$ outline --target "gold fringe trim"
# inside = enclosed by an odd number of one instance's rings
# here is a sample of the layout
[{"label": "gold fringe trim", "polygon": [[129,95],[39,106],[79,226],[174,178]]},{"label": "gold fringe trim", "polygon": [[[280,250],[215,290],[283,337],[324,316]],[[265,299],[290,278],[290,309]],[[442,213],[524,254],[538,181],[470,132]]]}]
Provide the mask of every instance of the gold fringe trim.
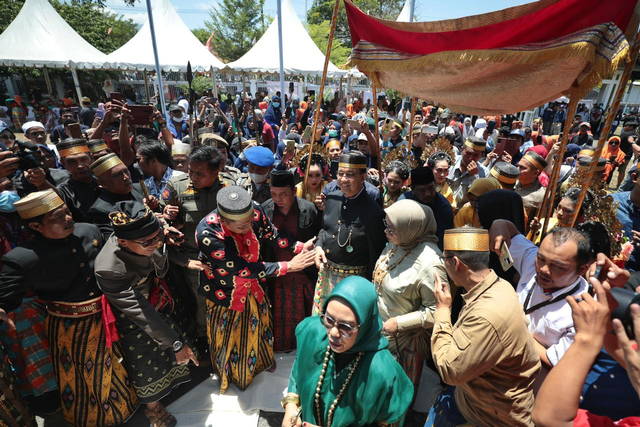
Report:
[{"label": "gold fringe trim", "polygon": [[556,60],[565,60],[570,58],[588,60],[595,57],[595,62],[588,66],[589,72],[583,76],[579,76],[579,85],[576,81],[565,93],[570,90],[575,96],[581,97],[587,94],[590,90],[604,79],[608,78],[618,69],[622,62],[628,60],[630,51],[628,44],[610,61],[595,53],[596,48],[592,43],[584,42],[578,42],[570,45],[544,49],[535,52],[527,51],[490,50],[456,51],[440,52],[399,61],[381,60],[361,60],[350,57],[347,63],[349,67],[357,66],[360,71],[366,74],[380,87],[384,87],[377,73],[384,72],[404,71],[438,65],[444,62],[466,62],[470,63],[479,62],[492,62],[509,63],[515,65],[533,65]]}]

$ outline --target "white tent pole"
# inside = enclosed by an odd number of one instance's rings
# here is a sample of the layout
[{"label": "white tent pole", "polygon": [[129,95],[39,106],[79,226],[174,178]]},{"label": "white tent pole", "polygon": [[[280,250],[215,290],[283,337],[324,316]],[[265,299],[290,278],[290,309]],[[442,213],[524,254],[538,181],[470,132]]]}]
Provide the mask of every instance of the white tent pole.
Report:
[{"label": "white tent pole", "polygon": [[149,105],[151,96],[150,95],[150,90],[148,80],[148,74],[146,68],[143,72],[144,78],[144,82],[146,97],[146,101]]},{"label": "white tent pole", "polygon": [[75,68],[72,64],[71,67],[71,71],[75,86],[79,104],[81,104],[82,100],[82,94],[80,84],[77,73]]},{"label": "white tent pole", "polygon": [[51,83],[48,72],[48,69],[45,65],[43,68],[43,71],[47,88],[49,94],[50,100],[53,96],[53,92]]},{"label": "white tent pole", "polygon": [[216,81],[216,75],[213,66],[211,68],[211,75],[212,83],[213,94],[217,99],[218,95]]},{"label": "white tent pole", "polygon": [[159,62],[158,51],[155,34],[154,22],[152,13],[151,0],[146,0],[146,3],[152,43],[154,54],[155,66],[157,75],[159,90],[159,95],[161,107],[162,116],[166,116],[166,108],[165,104],[163,84],[162,79],[162,73]]},{"label": "white tent pole", "polygon": [[415,4],[415,0],[411,0],[410,7],[410,18],[409,22],[414,22],[414,18]]},{"label": "white tent pole", "polygon": [[281,105],[284,105],[285,94],[284,87],[284,71],[283,52],[282,29],[282,9],[281,4],[282,0],[277,0],[277,8],[278,30],[279,54],[280,80]]}]

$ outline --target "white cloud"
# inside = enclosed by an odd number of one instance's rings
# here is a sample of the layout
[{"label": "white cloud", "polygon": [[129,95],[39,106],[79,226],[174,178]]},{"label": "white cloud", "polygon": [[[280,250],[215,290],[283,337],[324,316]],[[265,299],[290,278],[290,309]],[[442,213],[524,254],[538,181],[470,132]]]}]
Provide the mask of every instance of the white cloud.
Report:
[{"label": "white cloud", "polygon": [[210,9],[211,5],[203,3],[199,3],[193,6],[193,7],[197,9],[208,10]]},{"label": "white cloud", "polygon": [[[105,12],[112,13],[121,16],[125,19],[131,19],[137,24],[141,25],[145,23],[147,19],[147,12],[134,12],[135,8],[127,7],[122,0],[111,0],[107,2],[107,6],[104,8]],[[131,12],[127,11],[128,8]]]}]

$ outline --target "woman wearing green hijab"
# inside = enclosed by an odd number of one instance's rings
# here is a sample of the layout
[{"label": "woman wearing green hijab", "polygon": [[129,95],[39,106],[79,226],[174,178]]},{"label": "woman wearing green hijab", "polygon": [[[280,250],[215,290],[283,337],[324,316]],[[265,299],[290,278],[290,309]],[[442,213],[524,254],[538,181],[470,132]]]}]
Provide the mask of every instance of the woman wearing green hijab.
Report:
[{"label": "woman wearing green hijab", "polygon": [[412,400],[413,392],[412,383],[388,350],[388,340],[381,335],[382,323],[378,313],[377,295],[373,284],[362,277],[352,276],[341,281],[326,299],[320,317],[308,317],[296,328],[297,346],[297,356],[291,373],[288,394],[282,402],[286,410],[282,427],[300,426],[305,422],[307,426],[336,427],[347,427],[400,426]]}]

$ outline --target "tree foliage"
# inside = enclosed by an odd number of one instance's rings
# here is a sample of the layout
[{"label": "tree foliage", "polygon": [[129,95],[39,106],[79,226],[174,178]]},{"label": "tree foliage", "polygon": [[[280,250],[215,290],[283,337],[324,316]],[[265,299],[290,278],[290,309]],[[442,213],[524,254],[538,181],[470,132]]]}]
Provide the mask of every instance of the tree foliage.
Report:
[{"label": "tree foliage", "polygon": [[247,52],[253,45],[253,39],[258,40],[264,32],[264,22],[265,18],[262,12],[262,7],[264,0],[221,0],[216,6],[212,6],[209,14],[211,21],[205,21],[205,26],[209,31],[214,33],[212,40],[212,46],[218,57],[225,62],[235,61]]},{"label": "tree foliage", "polygon": [[211,34],[211,33],[208,29],[202,28],[198,28],[191,30],[192,32],[200,42],[204,45],[205,45]]},{"label": "tree foliage", "polygon": [[[323,54],[326,54],[331,24],[331,21],[323,21],[318,24],[309,24],[308,27],[309,35]],[[346,46],[338,39],[334,38],[330,59],[333,64],[341,68],[347,62],[350,52],[350,48]]]},{"label": "tree foliage", "polygon": [[[395,20],[401,11],[404,4],[404,0],[353,0],[354,4],[366,13],[376,17],[384,19]],[[312,7],[308,10],[307,17],[307,21],[309,25],[316,25],[321,24],[325,21],[331,22],[335,0],[314,0]],[[335,36],[345,47],[350,49],[352,46],[346,14],[344,6],[341,1],[336,28]]]}]

